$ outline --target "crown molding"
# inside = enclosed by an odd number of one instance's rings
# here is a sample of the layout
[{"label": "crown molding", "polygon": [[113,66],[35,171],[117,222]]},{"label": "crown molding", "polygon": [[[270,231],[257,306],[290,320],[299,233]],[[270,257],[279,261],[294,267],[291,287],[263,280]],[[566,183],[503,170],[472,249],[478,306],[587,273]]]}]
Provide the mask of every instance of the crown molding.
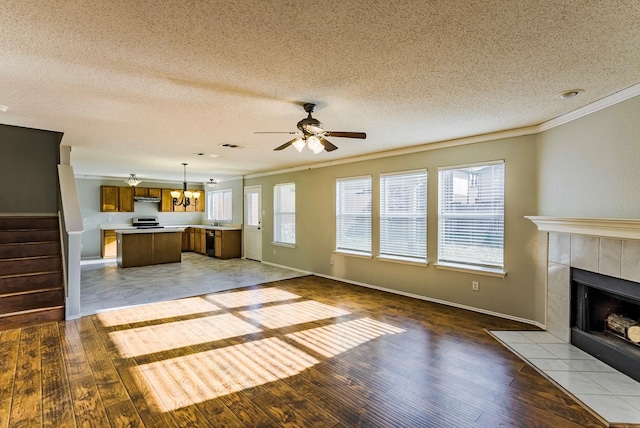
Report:
[{"label": "crown molding", "polygon": [[639,83],[596,101],[563,115],[557,117],[548,121],[544,122],[538,126],[539,130],[538,132],[542,132],[570,122],[619,103],[634,97],[640,95],[640,83]]}]

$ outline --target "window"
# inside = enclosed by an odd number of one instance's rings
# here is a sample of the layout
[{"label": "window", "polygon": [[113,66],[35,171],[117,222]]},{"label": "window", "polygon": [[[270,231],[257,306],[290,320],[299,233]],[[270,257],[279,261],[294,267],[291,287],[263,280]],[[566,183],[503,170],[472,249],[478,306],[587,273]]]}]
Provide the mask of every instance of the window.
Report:
[{"label": "window", "polygon": [[232,189],[227,189],[225,190],[221,190],[211,191],[207,193],[207,202],[208,220],[221,221],[232,221],[233,217],[232,212]]},{"label": "window", "polygon": [[460,264],[483,268],[503,270],[504,218],[504,162],[439,169],[439,214],[438,263]]},{"label": "window", "polygon": [[427,212],[426,208],[427,200],[427,170],[381,175],[380,180],[380,256],[415,259],[426,262],[426,222]]},{"label": "window", "polygon": [[294,245],[296,237],[295,222],[295,183],[288,183],[284,184],[279,184],[274,186],[274,242]]},{"label": "window", "polygon": [[371,176],[336,180],[336,250],[369,255],[371,254],[371,224],[372,180]]}]

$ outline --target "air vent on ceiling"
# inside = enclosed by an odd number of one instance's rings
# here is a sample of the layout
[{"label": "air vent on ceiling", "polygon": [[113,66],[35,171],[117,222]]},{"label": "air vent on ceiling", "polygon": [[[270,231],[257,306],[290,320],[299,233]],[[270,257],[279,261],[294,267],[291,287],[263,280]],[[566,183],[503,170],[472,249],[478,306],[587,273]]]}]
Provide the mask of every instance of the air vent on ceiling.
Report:
[{"label": "air vent on ceiling", "polygon": [[220,144],[219,147],[228,148],[239,148],[240,146],[235,144],[227,143],[222,143],[224,144]]}]

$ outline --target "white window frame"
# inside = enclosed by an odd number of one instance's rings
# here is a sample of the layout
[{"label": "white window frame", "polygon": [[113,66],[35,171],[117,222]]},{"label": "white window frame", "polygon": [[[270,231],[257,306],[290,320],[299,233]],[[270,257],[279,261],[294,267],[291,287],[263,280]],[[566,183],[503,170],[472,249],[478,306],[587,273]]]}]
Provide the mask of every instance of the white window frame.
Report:
[{"label": "white window frame", "polygon": [[[427,264],[427,186],[428,174],[427,169],[380,174],[379,178],[380,186],[380,215],[379,221],[380,239],[379,258],[394,261],[414,262],[420,264]],[[399,190],[403,194],[398,194]]]},{"label": "white window frame", "polygon": [[[372,257],[372,185],[373,181],[371,175],[336,179],[336,252],[351,255]],[[359,194],[353,193],[353,189],[347,189],[347,184],[360,186]]]},{"label": "white window frame", "polygon": [[[438,258],[436,267],[446,269],[484,272],[488,275],[503,277],[506,273],[504,267],[504,243],[505,193],[506,169],[504,160],[445,167],[438,168]],[[444,173],[455,172],[466,174],[474,170],[479,171],[483,168],[501,166],[502,170],[501,182],[494,181],[486,185],[478,184],[478,177],[465,179],[458,179],[458,198],[465,197],[479,197],[480,193],[473,195],[469,191],[474,188],[485,189],[490,192],[490,198],[495,202],[488,201],[485,210],[479,209],[477,205],[469,205],[469,211],[465,213],[463,209],[453,210],[453,202],[456,185],[454,176],[450,174],[451,182],[446,184]],[[453,237],[446,230],[451,230],[448,221],[457,219],[468,223],[462,226],[463,236]],[[489,228],[480,241],[476,231]],[[466,248],[461,243],[466,241],[470,243]],[[457,205],[461,208],[465,206],[464,201]],[[490,245],[483,242],[489,240]],[[472,229],[465,229],[470,225]],[[456,251],[456,246],[461,247]]]},{"label": "white window frame", "polygon": [[[274,244],[278,244],[288,246],[296,246],[296,200],[295,196],[296,186],[296,182],[290,182],[288,183],[282,183],[274,185]],[[293,211],[283,211],[281,200],[281,192],[286,191],[291,191],[292,187],[294,194]],[[292,228],[290,227],[292,222],[284,222],[283,218],[287,216],[293,216]]]},{"label": "white window frame", "polygon": [[[207,192],[207,220],[216,221],[233,221],[233,204],[232,206],[233,194],[232,189],[220,189],[218,190],[212,190]],[[217,211],[214,207],[214,204],[216,204],[216,200],[222,204],[222,218],[218,218],[213,214]]]}]

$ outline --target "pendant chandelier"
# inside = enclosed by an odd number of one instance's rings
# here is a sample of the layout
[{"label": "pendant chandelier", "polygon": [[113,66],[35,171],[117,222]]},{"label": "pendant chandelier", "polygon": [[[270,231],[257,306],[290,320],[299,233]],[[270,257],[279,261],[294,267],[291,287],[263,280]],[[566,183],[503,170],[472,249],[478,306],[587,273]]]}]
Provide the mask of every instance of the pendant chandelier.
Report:
[{"label": "pendant chandelier", "polygon": [[132,173],[127,180],[124,180],[129,186],[134,187],[141,183],[141,180],[138,179],[135,174]]},{"label": "pendant chandelier", "polygon": [[184,170],[184,176],[182,196],[181,198],[181,192],[177,191],[172,191],[171,195],[173,199],[173,207],[184,207],[185,211],[188,206],[193,205],[194,207],[198,205],[200,195],[199,191],[193,192],[187,190],[186,169],[187,163],[182,163]]}]

